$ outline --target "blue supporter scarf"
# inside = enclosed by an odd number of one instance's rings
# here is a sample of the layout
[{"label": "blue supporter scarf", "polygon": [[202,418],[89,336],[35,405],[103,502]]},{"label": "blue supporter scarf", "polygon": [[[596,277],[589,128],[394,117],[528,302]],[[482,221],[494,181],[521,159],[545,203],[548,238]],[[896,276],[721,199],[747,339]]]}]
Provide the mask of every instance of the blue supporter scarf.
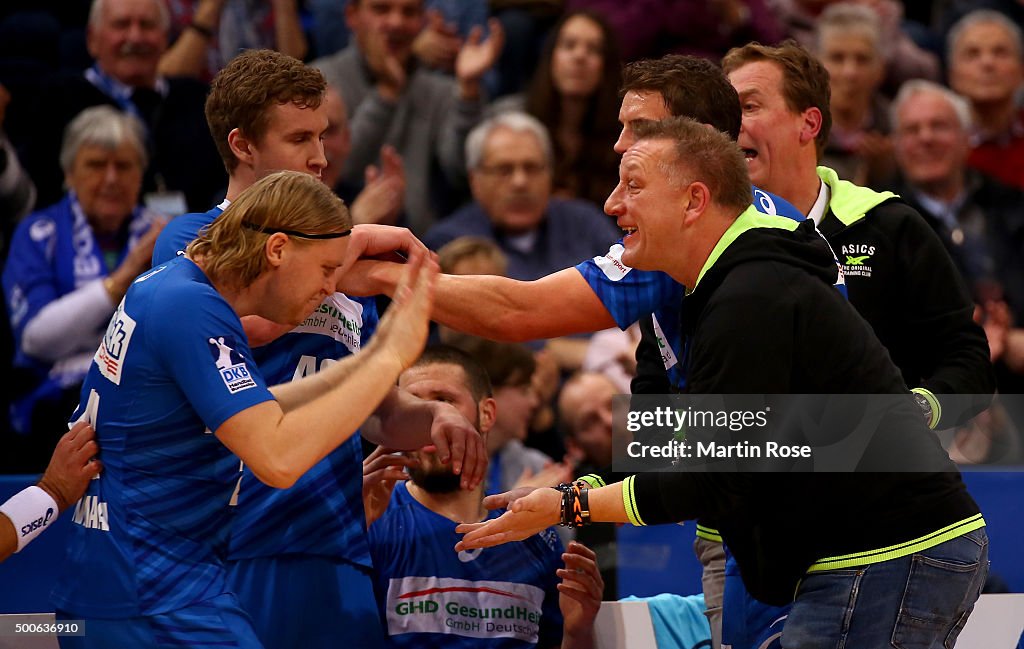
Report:
[{"label": "blue supporter scarf", "polygon": [[[145,124],[145,119],[132,99],[134,88],[119,81],[100,69],[95,63],[91,68],[87,69],[84,74],[85,78],[104,94],[114,101],[121,110],[136,117]],[[166,97],[168,89],[166,79],[158,78],[155,89],[161,96]]]}]

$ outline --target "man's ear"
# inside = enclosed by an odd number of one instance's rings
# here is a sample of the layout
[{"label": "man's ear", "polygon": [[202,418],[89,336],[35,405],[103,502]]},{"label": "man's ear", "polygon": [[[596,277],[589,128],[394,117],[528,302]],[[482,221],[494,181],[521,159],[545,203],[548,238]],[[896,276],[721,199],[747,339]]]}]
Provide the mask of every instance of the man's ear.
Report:
[{"label": "man's ear", "polygon": [[812,107],[805,110],[802,114],[802,121],[800,133],[800,144],[814,143],[821,130],[823,122],[823,117],[821,111],[816,107]]},{"label": "man's ear", "polygon": [[486,397],[478,403],[478,410],[480,422],[480,431],[481,435],[486,435],[493,426],[496,418],[497,409],[496,400],[492,397]]},{"label": "man's ear", "polygon": [[697,220],[709,207],[711,198],[710,190],[706,184],[700,181],[694,181],[687,186],[686,191],[686,196],[688,199],[688,204],[684,211],[684,217],[683,222],[688,225]]},{"label": "man's ear", "polygon": [[239,162],[252,165],[253,157],[251,140],[242,133],[238,127],[230,131],[227,138],[230,149]]},{"label": "man's ear", "polygon": [[285,246],[288,241],[288,235],[278,232],[269,236],[264,248],[265,254],[269,265],[274,268],[279,267],[283,262],[284,252]]}]

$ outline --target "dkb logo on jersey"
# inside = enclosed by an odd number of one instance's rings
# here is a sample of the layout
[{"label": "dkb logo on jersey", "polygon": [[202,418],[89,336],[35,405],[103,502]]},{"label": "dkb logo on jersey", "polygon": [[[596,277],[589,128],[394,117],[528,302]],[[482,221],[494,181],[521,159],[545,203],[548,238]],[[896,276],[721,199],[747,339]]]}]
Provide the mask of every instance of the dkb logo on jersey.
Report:
[{"label": "dkb logo on jersey", "polygon": [[241,354],[236,351],[237,344],[232,336],[222,336],[208,339],[209,348],[213,359],[228,390],[233,394],[256,386]]}]

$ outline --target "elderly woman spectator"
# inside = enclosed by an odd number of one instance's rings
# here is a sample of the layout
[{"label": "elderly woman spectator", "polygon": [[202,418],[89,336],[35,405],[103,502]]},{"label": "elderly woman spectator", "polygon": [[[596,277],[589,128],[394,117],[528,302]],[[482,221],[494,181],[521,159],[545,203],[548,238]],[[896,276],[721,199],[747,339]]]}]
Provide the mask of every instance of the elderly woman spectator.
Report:
[{"label": "elderly woman spectator", "polygon": [[875,12],[863,5],[852,3],[839,3],[828,7],[823,13],[817,27],[817,54],[830,74],[832,128],[822,164],[836,170],[840,176],[857,184],[876,187],[887,181],[893,172],[892,147],[887,136],[890,131],[887,100],[878,92],[885,76],[885,43],[881,22]]},{"label": "elderly woman spectator", "polygon": [[620,130],[617,120],[619,104],[618,89],[621,84],[621,61],[614,35],[605,20],[598,14],[585,10],[567,13],[554,27],[528,91],[525,95],[513,95],[494,104],[494,113],[514,109],[523,110],[541,121],[551,135],[554,155],[554,196],[585,199],[601,206],[617,183],[619,158],[612,148]]},{"label": "elderly woman spectator", "polygon": [[29,216],[17,226],[3,274],[3,288],[16,346],[14,366],[16,378],[11,420],[17,432],[39,436],[37,447],[44,461],[56,441],[55,431],[61,431],[79,399],[79,389],[110,316],[135,277],[148,268],[154,241],[163,223],[156,213],[139,207],[138,200],[147,161],[143,127],[137,119],[106,105],[83,110],[66,128],[60,158],[68,191],[61,201]]}]

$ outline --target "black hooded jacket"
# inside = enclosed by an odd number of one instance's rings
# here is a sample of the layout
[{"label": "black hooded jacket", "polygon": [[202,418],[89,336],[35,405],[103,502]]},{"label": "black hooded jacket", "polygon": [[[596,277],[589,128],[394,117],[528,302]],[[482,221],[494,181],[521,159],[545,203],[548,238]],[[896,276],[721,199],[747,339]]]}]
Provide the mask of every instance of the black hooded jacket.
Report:
[{"label": "black hooded jacket", "polygon": [[[888,418],[870,442],[868,456],[887,458],[883,473],[660,472],[639,474],[623,487],[634,500],[638,519],[646,525],[698,518],[715,523],[735,557],[750,594],[769,604],[789,603],[803,574],[821,559],[912,542],[950,525],[981,524],[978,508],[966,491],[958,473],[908,397],[905,407]],[[683,329],[690,342],[687,364],[688,392],[695,394],[906,394],[903,378],[866,321],[835,289],[836,265],[830,249],[808,220],[794,229],[755,226],[749,211],[740,217],[714,252],[684,305]],[[925,462],[929,468],[904,467],[906,457]]]}]

